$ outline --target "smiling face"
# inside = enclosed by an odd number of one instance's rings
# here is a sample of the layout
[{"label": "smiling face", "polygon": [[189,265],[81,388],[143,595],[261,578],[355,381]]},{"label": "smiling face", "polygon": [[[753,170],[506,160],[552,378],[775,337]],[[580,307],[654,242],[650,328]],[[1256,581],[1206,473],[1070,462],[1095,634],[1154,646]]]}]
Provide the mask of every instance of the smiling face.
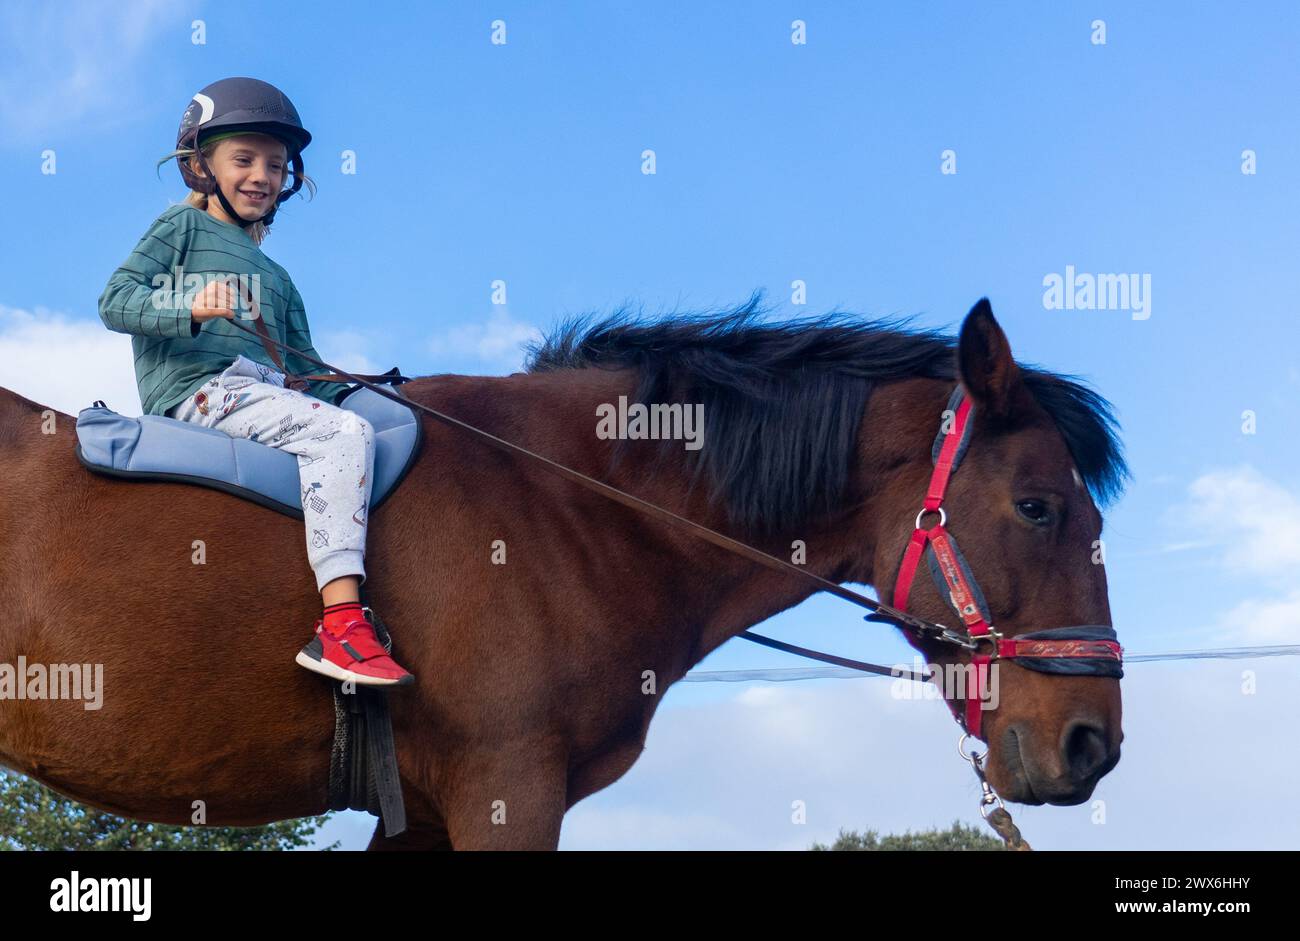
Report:
[{"label": "smiling face", "polygon": [[[227,200],[244,221],[257,220],[269,212],[284,185],[287,171],[287,149],[281,141],[267,135],[251,133],[220,140],[207,160]],[[208,200],[207,213],[222,221],[236,223],[225,212],[220,200],[214,198]],[[195,161],[195,172],[202,174]]]}]

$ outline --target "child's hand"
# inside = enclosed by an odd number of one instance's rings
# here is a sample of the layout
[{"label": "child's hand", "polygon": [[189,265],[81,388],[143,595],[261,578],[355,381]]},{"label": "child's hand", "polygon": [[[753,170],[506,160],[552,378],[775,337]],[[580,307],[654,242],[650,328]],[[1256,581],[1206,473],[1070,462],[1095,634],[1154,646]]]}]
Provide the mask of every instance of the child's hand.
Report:
[{"label": "child's hand", "polygon": [[216,317],[225,317],[232,320],[236,317],[234,312],[235,294],[231,286],[224,280],[216,280],[208,283],[202,291],[194,296],[191,309],[192,319],[201,323]]}]

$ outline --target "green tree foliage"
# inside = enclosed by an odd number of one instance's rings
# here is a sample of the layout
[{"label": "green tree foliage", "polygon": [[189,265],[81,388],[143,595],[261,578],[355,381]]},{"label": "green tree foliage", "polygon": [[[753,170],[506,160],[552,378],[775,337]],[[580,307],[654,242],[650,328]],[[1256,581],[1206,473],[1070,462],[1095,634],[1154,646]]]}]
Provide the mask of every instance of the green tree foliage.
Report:
[{"label": "green tree foliage", "polygon": [[810,849],[817,851],[836,850],[870,850],[893,851],[899,850],[948,851],[994,851],[1006,849],[1001,840],[972,826],[965,825],[956,820],[948,830],[932,830],[915,833],[908,831],[901,835],[887,835],[882,838],[873,830],[868,830],[863,834],[841,829],[833,845],[828,847],[816,842]]},{"label": "green tree foliage", "polygon": [[[0,769],[0,850],[286,850],[307,846],[328,815],[278,822],[264,826],[248,828],[162,825],[131,820],[108,814],[69,799],[20,774]],[[337,841],[325,849],[336,849]]]}]

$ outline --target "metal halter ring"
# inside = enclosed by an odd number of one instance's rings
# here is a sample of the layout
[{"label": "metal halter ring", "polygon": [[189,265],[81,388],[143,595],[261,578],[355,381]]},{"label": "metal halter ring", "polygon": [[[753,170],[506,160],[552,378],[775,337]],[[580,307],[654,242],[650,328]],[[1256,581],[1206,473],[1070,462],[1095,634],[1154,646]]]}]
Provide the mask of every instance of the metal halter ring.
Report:
[{"label": "metal halter ring", "polygon": [[976,766],[977,773],[980,771],[979,764],[987,757],[988,753],[987,747],[983,754],[978,755],[973,752],[968,755],[964,750],[964,745],[967,740],[972,737],[968,732],[960,736],[957,747],[959,755],[964,759]]},{"label": "metal halter ring", "polygon": [[922,529],[921,522],[922,517],[931,512],[937,512],[940,516],[939,526],[946,526],[946,512],[941,506],[934,511],[923,508],[917,515],[914,529]]},{"label": "metal halter ring", "polygon": [[980,643],[985,642],[990,645],[990,649],[989,656],[991,661],[995,661],[1001,658],[999,653],[1000,643],[1003,638],[1002,633],[996,630],[990,625],[988,633],[980,635],[971,635],[972,646],[971,649],[977,650]]}]

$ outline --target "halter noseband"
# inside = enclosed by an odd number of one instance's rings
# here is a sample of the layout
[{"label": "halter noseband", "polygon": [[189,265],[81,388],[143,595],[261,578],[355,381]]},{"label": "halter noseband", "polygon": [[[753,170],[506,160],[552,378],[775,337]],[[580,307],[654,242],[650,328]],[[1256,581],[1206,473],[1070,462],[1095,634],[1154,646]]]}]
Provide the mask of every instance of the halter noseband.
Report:
[{"label": "halter noseband", "polygon": [[[970,650],[973,670],[968,672],[964,719],[953,705],[954,714],[969,734],[982,739],[982,714],[990,664],[997,660],[1013,660],[1023,667],[1045,673],[1122,678],[1122,649],[1112,626],[1080,625],[1036,631],[1009,638],[995,630],[982,592],[946,526],[947,515],[942,506],[949,480],[964,455],[972,434],[972,403],[959,384],[948,401],[948,413],[953,415],[951,429],[945,419],[932,448],[934,469],[926,496],[904,555],[895,585],[892,605],[906,612],[913,580],[923,555],[941,596],[947,600],[964,624],[964,633],[947,631],[934,637]],[[937,512],[940,521],[930,529],[922,527],[922,518]],[[980,652],[981,644],[988,644],[988,652]]]}]

